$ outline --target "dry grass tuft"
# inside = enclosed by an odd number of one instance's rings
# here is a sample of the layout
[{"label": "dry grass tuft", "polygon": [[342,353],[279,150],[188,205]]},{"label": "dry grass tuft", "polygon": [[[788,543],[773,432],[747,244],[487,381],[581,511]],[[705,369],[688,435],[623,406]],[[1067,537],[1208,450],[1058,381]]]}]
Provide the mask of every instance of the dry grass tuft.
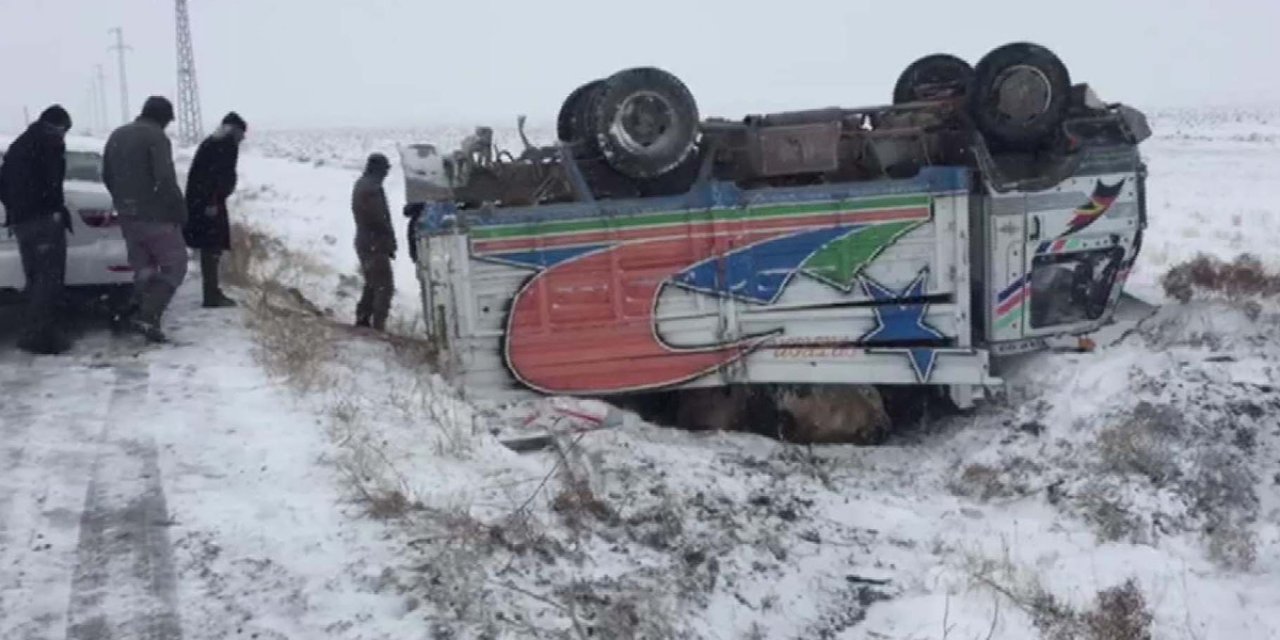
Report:
[{"label": "dry grass tuft", "polygon": [[[243,223],[233,223],[230,227],[230,239],[231,249],[220,263],[220,276],[231,285],[252,289],[267,287],[275,289],[300,277],[327,273],[331,270],[308,254],[292,250],[277,238]],[[296,287],[296,282],[288,285]]]},{"label": "dry grass tuft", "polygon": [[251,313],[249,324],[255,338],[254,356],[269,374],[284,380],[293,387],[304,392],[324,387],[333,378],[326,365],[337,356],[330,328],[320,322],[301,319],[297,315],[284,312],[272,305],[264,292],[248,301],[248,308]]},{"label": "dry grass tuft", "polygon": [[1082,622],[1086,633],[1084,637],[1094,640],[1149,640],[1152,636],[1150,627],[1153,621],[1153,616],[1147,604],[1145,597],[1134,580],[1130,579],[1124,583],[1113,588],[1098,592],[1094,609],[1083,613]]},{"label": "dry grass tuft", "polygon": [[1178,474],[1174,444],[1177,438],[1184,433],[1183,417],[1173,407],[1140,402],[1122,421],[1104,428],[1098,435],[1101,459],[1105,471],[1119,474],[1136,473],[1146,477],[1157,486],[1164,486]]},{"label": "dry grass tuft", "polygon": [[1028,615],[1044,640],[1152,640],[1151,627],[1154,617],[1136,580],[1130,579],[1119,585],[1096,592],[1092,608],[1082,610],[1074,607],[1046,590],[1036,576],[1018,572],[1007,558],[999,561],[974,559],[969,559],[970,577],[974,583],[988,588],[1005,598]]},{"label": "dry grass tuft", "polygon": [[[1171,268],[1160,280],[1167,295],[1184,303],[1189,302],[1197,293],[1222,296],[1231,301],[1244,302],[1249,298],[1272,297],[1280,294],[1280,274],[1268,272],[1258,257],[1248,254],[1239,255],[1232,262],[1225,262],[1211,256],[1198,254],[1194,259]],[[1257,311],[1256,303],[1249,307]]]}]

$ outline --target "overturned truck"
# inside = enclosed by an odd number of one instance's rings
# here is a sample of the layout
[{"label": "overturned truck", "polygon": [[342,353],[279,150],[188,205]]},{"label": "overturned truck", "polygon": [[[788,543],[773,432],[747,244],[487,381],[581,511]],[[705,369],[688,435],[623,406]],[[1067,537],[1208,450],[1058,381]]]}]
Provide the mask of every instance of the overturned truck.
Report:
[{"label": "overturned truck", "polygon": [[1140,245],[1145,220],[1144,167],[1137,145],[1151,135],[1144,116],[1132,107],[1101,102],[1088,85],[1072,83],[1064,63],[1043,46],[1015,43],[994,49],[974,66],[952,55],[929,55],[906,67],[894,89],[892,105],[702,119],[689,89],[673,75],[657,68],[633,68],[581,86],[564,100],[557,122],[558,144],[539,147],[527,142],[518,154],[494,149],[491,130],[481,128],[450,154],[426,143],[402,147],[409,216],[428,330],[460,386],[474,390],[529,389],[552,395],[615,397],[660,392],[676,421],[691,427],[731,428],[751,419],[800,440],[872,442],[883,436],[889,424],[878,389],[932,387],[966,408],[999,380],[995,356],[1044,348],[1054,338],[1089,334],[1109,321]]}]

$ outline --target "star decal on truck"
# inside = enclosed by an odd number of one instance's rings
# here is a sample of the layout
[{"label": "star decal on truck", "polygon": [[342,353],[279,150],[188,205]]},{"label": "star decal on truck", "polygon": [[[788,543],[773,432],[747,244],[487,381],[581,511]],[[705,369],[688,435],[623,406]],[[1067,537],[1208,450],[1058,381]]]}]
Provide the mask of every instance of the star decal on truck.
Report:
[{"label": "star decal on truck", "polygon": [[[876,327],[861,337],[857,343],[864,345],[904,345],[945,341],[947,336],[927,323],[929,304],[927,296],[928,267],[923,267],[908,286],[900,291],[895,291],[864,275],[859,278],[864,293],[876,303],[872,308],[875,314]],[[926,346],[897,346],[868,349],[868,353],[900,353],[907,356],[918,381],[927,382],[932,376],[940,349]]]}]

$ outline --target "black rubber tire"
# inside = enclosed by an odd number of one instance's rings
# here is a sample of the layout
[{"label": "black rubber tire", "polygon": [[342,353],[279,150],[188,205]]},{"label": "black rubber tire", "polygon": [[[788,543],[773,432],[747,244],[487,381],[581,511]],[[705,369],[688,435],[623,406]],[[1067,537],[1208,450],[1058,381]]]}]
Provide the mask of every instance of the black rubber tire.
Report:
[{"label": "black rubber tire", "polygon": [[657,68],[644,67],[624,70],[608,78],[587,106],[586,128],[594,138],[594,145],[616,171],[631,178],[640,179],[656,178],[678,167],[695,150],[700,129],[700,122],[696,102],[687,87],[674,75]]},{"label": "black rubber tire", "polygon": [[690,154],[678,165],[662,175],[655,178],[635,181],[642,197],[680,195],[688,193],[696,182],[702,167],[702,155],[697,148]]},{"label": "black rubber tire", "polygon": [[594,90],[603,85],[604,80],[594,80],[578,87],[567,96],[559,112],[557,120],[557,135],[560,141],[570,143],[585,137],[582,125],[583,108],[591,94]]},{"label": "black rubber tire", "polygon": [[[1031,43],[1020,42],[1005,45],[990,52],[975,67],[973,80],[967,93],[967,108],[969,115],[981,133],[1002,146],[1014,149],[1030,149],[1038,146],[1057,131],[1064,119],[1071,92],[1071,81],[1067,68],[1058,57],[1047,48]],[[999,93],[1009,73],[1020,73],[1027,77],[1034,77],[1047,94],[1043,96],[1021,96],[1023,102],[1017,106],[1025,109],[1025,113],[1011,114],[1001,108]],[[1036,103],[1043,99],[1043,104],[1037,106],[1029,102],[1034,98]]]},{"label": "black rubber tire", "polygon": [[[923,57],[908,65],[896,82],[893,93],[893,105],[964,95],[974,75],[973,67],[966,61],[953,55],[939,53]],[[949,94],[940,96],[927,92],[931,91],[947,90]]]}]

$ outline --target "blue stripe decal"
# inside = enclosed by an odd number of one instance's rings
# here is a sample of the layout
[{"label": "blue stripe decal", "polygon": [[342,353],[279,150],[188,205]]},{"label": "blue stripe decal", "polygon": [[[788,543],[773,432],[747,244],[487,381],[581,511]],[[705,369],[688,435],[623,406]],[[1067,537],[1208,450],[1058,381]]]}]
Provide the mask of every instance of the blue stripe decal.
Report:
[{"label": "blue stripe decal", "polygon": [[1028,279],[1029,275],[1024,275],[1016,280],[1008,287],[1000,292],[997,298],[997,302],[1003,302],[1019,291]]},{"label": "blue stripe decal", "polygon": [[697,291],[759,304],[770,304],[775,301],[803,263],[826,245],[866,225],[854,225],[822,228],[764,241],[728,255],[721,260],[717,257],[703,261],[676,275],[671,281],[678,286]]},{"label": "blue stripe decal", "polygon": [[600,249],[609,245],[600,244],[593,245],[568,247],[506,253],[488,254],[475,256],[479,259],[508,263],[518,266],[534,268],[548,268],[563,262]]}]

